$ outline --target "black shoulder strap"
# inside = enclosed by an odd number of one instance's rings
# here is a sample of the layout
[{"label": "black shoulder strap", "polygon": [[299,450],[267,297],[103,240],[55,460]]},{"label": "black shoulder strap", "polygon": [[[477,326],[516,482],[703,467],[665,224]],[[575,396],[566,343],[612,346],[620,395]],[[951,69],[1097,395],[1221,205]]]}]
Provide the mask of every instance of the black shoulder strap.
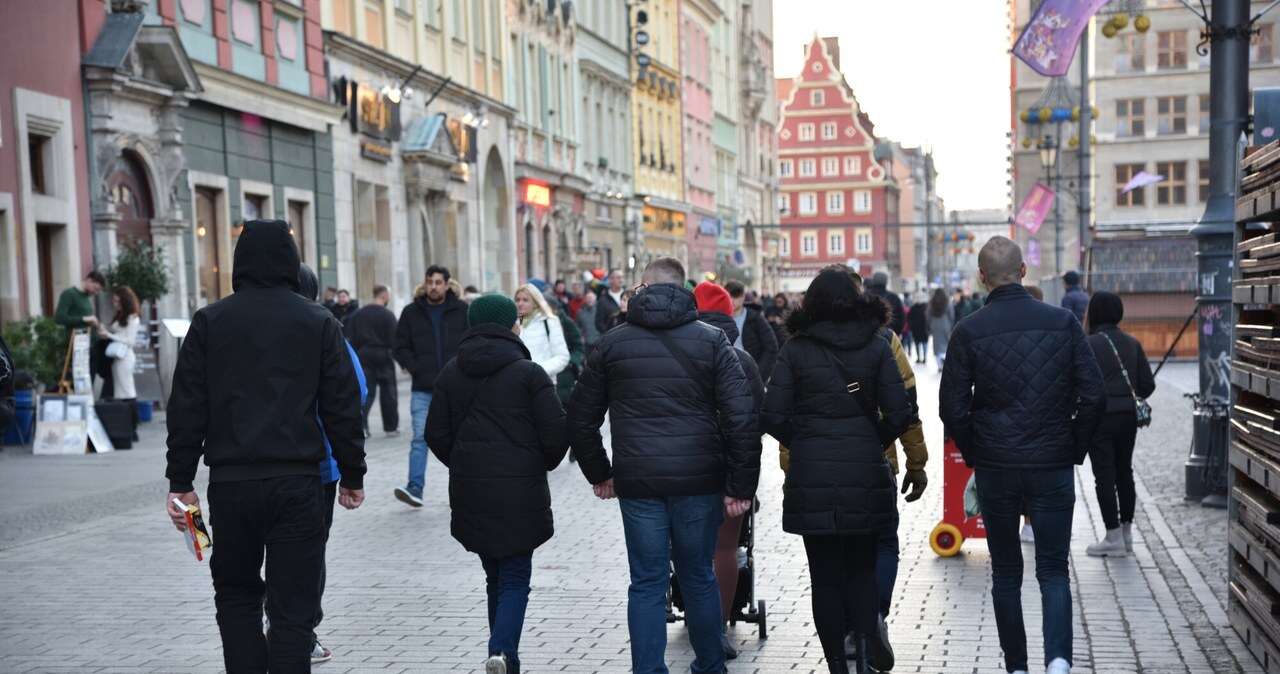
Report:
[{"label": "black shoulder strap", "polygon": [[698,369],[692,362],[687,354],[676,345],[666,330],[649,330],[645,330],[655,336],[678,362],[689,378],[703,390],[704,394],[708,394],[708,400],[713,400],[714,396],[709,394],[708,389]]},{"label": "black shoulder strap", "polygon": [[822,352],[845,385],[845,392],[852,396],[865,416],[876,422],[880,417],[877,406],[868,395],[861,382],[849,376],[846,366],[831,350],[824,345],[815,342],[815,346]]}]

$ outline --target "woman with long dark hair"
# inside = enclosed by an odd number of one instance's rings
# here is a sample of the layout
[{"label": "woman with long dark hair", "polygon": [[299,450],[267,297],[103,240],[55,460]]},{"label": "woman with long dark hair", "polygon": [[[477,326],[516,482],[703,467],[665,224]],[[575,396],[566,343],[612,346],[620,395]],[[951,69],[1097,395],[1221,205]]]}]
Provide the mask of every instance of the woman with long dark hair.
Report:
[{"label": "woman with long dark hair", "polygon": [[1132,524],[1136,507],[1136,496],[1132,461],[1137,429],[1136,398],[1147,398],[1155,391],[1155,383],[1151,368],[1141,343],[1119,328],[1125,310],[1121,298],[1110,292],[1098,291],[1090,299],[1087,309],[1088,341],[1103,373],[1107,400],[1106,411],[1096,439],[1089,453],[1097,495],[1106,530],[1105,539],[1087,547],[1086,553],[1091,556],[1124,556],[1132,551]]},{"label": "woman with long dark hair", "polygon": [[933,349],[939,371],[943,368],[948,343],[956,321],[955,309],[942,288],[937,288],[929,302],[928,313],[929,332],[933,343]]},{"label": "woman with long dark hair", "polygon": [[[110,340],[106,352],[110,360],[113,383],[112,398],[136,403],[137,395],[133,372],[136,365],[136,357],[134,349],[141,328],[139,306],[139,300],[130,287],[121,285],[113,288],[111,292],[111,298],[114,314],[109,327],[99,327],[99,338]],[[136,404],[133,409],[134,429],[136,435],[137,421]]]},{"label": "woman with long dark hair", "polygon": [[887,304],[862,292],[859,280],[846,266],[824,269],[808,288],[803,304],[786,322],[791,335],[777,362],[761,417],[761,428],[790,449],[789,467],[784,485],[783,530],[803,537],[810,568],[814,620],[830,673],[849,673],[844,647],[845,634],[854,633],[856,672],[869,672],[868,638],[878,629],[877,546],[880,535],[897,527],[896,489],[881,437],[901,436],[915,416],[888,340],[879,331],[889,315]]}]

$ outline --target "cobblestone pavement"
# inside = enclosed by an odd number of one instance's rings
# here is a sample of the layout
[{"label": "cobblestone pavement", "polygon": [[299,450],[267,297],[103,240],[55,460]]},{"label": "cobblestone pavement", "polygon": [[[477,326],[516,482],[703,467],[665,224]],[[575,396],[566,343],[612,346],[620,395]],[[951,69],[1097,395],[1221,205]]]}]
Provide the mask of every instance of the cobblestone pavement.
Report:
[{"label": "cobblestone pavement", "polygon": [[[7,450],[0,454],[0,672],[218,672],[222,668],[207,567],[187,557],[161,511],[163,456],[159,430],[148,428],[147,443],[127,454],[49,459]],[[433,460],[429,468],[427,507],[413,511],[392,499],[391,489],[404,480],[408,438],[371,440],[367,503],[358,512],[338,511],[330,547],[326,618],[318,633],[337,656],[314,670],[321,673],[478,671],[485,652],[485,613],[480,564],[449,537],[445,469]],[[1230,628],[1188,545],[1175,543],[1175,517],[1144,501],[1136,556],[1112,561],[1089,559],[1082,551],[1101,529],[1087,465],[1080,472],[1072,558],[1076,672],[1260,672]],[[575,465],[565,464],[550,476],[558,535],[534,555],[533,591],[521,649],[526,672],[623,672],[629,667],[625,613],[627,571],[617,504],[595,500]],[[928,548],[927,537],[941,512],[940,426],[936,420],[936,373],[921,374],[921,403],[933,452],[930,490],[924,500],[902,506],[902,563],[891,629],[901,672],[1003,672],[990,598],[989,559],[984,541],[967,541],[961,556],[940,560]],[[770,639],[760,642],[752,626],[739,624],[732,633],[742,653],[729,672],[826,671],[811,623],[805,559],[800,539],[780,532],[780,487],[775,443],[766,442],[757,543],[758,594],[768,605]],[[1034,663],[1042,657],[1037,636],[1041,613],[1029,559],[1024,601]],[[670,626],[668,655],[673,671],[686,671],[692,658],[683,626]],[[1144,466],[1143,480],[1156,484],[1155,465]]]}]

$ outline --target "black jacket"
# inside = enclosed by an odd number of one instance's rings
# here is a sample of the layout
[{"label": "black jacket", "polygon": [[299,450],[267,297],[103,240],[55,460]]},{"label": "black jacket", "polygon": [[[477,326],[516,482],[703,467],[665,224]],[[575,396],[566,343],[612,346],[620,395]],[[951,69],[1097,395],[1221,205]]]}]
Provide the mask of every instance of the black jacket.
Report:
[{"label": "black jacket", "polygon": [[908,321],[913,340],[919,342],[927,342],[929,338],[929,328],[928,303],[921,302],[911,306],[907,316]]},{"label": "black jacket", "polygon": [[940,393],[940,414],[948,435],[954,438],[967,464],[988,469],[1049,469],[1069,467],[1083,460],[1100,419],[1104,403],[1102,376],[1094,355],[1080,325],[1071,312],[1033,299],[1020,284],[1009,284],[992,291],[985,306],[957,324],[948,346]]},{"label": "black jacket", "polygon": [[168,475],[171,492],[190,492],[201,454],[209,467],[211,482],[259,479],[291,475],[318,475],[318,465],[327,458],[321,428],[331,444],[344,487],[360,489],[366,469],[359,386],[338,321],[325,308],[298,295],[299,254],[285,222],[254,221],[246,225],[234,251],[233,294],[197,311],[179,353],[168,406]]},{"label": "black jacket", "polygon": [[393,356],[397,330],[397,320],[394,313],[383,305],[374,302],[359,309],[346,320],[344,330],[348,340],[356,351],[363,366],[370,369],[376,369],[394,365]]},{"label": "black jacket", "polygon": [[425,295],[417,298],[402,311],[397,327],[394,354],[395,359],[412,377],[412,391],[432,392],[435,380],[446,363],[456,355],[461,338],[468,328],[467,306],[449,290],[443,304],[444,310],[440,327],[440,344],[436,340],[436,335],[428,311],[429,304]]},{"label": "black jacket", "polygon": [[742,341],[743,347],[758,363],[763,380],[768,382],[778,357],[779,346],[776,334],[759,307],[747,306],[742,332]]},{"label": "black jacket", "polygon": [[[630,301],[627,322],[606,334],[589,356],[569,404],[569,424],[574,454],[586,478],[594,485],[612,478],[618,495],[627,499],[721,493],[740,498],[753,498],[758,481],[761,446],[750,387],[738,357],[723,331],[698,321],[694,297],[688,289],[668,284],[650,286]],[[663,330],[700,373],[695,381],[654,333]],[[599,430],[607,410],[611,419],[613,461],[605,454]]]},{"label": "black jacket", "polygon": [[[763,405],[765,394],[765,389],[758,365],[750,354],[742,348],[734,348],[751,389],[755,412],[759,413]],[[731,316],[716,312],[699,312],[698,319],[703,322],[723,330],[731,344],[736,341],[739,332],[736,324]]]},{"label": "black jacket", "polygon": [[344,323],[359,310],[359,305],[358,301],[351,299],[346,305],[342,305],[335,303],[327,307],[331,312],[340,322]]},{"label": "black jacket", "polygon": [[866,286],[867,294],[879,298],[888,303],[891,313],[888,325],[894,332],[900,336],[904,333],[906,326],[906,314],[902,300],[896,293],[889,292],[885,286],[873,285]]},{"label": "black jacket", "polygon": [[793,336],[784,347],[767,394],[762,420],[763,428],[790,449],[790,464],[784,485],[783,530],[798,535],[829,535],[877,533],[897,527],[895,483],[874,420],[868,417],[846,387],[856,381],[878,407],[885,423],[900,435],[916,418],[888,340],[877,336],[889,308],[878,299],[864,296],[850,309],[847,321],[811,323],[803,310],[794,313],[789,324]]},{"label": "black jacket", "polygon": [[1154,392],[1156,385],[1148,359],[1140,342],[1120,329],[1114,323],[1097,327],[1088,339],[1102,373],[1106,395],[1106,412],[1135,414],[1135,403],[1129,386],[1107,338],[1113,342],[1123,362],[1138,398],[1147,398]]},{"label": "black jacket", "polygon": [[16,369],[12,357],[5,342],[0,337],[0,436],[4,433],[12,422],[15,414],[15,387]]},{"label": "black jacket", "polygon": [[621,310],[619,305],[613,298],[606,287],[599,293],[597,302],[595,319],[597,329],[601,335],[607,332],[613,327],[621,323],[616,319]]},{"label": "black jacket", "polygon": [[527,348],[511,330],[482,324],[465,333],[456,358],[450,361],[438,378],[429,411],[426,438],[431,451],[448,467],[452,535],[469,551],[497,559],[531,552],[553,536],[553,522],[547,474],[563,460],[568,446],[564,413],[547,372],[530,360]]}]

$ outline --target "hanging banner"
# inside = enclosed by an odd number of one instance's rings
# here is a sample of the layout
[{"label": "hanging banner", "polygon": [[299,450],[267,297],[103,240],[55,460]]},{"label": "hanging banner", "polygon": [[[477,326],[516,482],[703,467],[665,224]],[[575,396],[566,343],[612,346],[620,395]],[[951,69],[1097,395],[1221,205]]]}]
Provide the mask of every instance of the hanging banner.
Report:
[{"label": "hanging banner", "polygon": [[1055,192],[1044,184],[1037,183],[1025,199],[1014,221],[1017,226],[1021,226],[1033,235],[1037,233],[1053,205],[1056,196]]},{"label": "hanging banner", "polygon": [[1048,77],[1064,76],[1070,68],[1081,37],[1091,18],[1108,0],[1044,0],[1029,22],[1013,47],[1012,53],[1041,75]]},{"label": "hanging banner", "polygon": [[1026,248],[1026,264],[1033,266],[1039,266],[1041,263],[1041,251],[1039,241],[1033,238],[1028,240]]}]

